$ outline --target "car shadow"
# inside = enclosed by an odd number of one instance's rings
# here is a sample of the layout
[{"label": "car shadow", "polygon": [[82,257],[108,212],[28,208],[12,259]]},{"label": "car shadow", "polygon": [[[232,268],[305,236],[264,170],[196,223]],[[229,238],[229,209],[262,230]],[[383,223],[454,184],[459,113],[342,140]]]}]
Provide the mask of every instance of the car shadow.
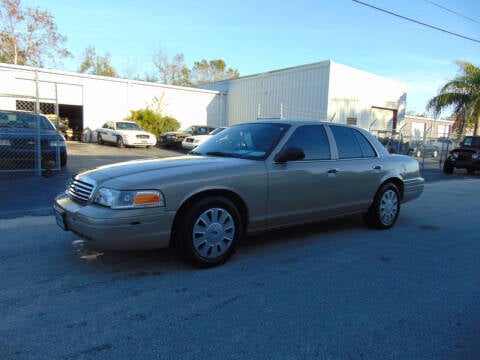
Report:
[{"label": "car shadow", "polygon": [[[199,269],[191,265],[178,256],[172,248],[154,250],[130,251],[109,251],[100,249],[83,240],[75,240],[73,244],[75,251],[75,257],[85,265],[92,268],[95,272],[110,273],[115,274],[114,280],[124,280],[138,277],[155,276],[168,273],[198,271]],[[238,247],[236,256],[230,261],[234,261],[248,256],[273,251],[280,246],[286,247],[298,244],[305,245],[327,234],[366,227],[361,215],[352,216],[314,223],[295,226],[284,229],[265,232],[244,238]]]}]

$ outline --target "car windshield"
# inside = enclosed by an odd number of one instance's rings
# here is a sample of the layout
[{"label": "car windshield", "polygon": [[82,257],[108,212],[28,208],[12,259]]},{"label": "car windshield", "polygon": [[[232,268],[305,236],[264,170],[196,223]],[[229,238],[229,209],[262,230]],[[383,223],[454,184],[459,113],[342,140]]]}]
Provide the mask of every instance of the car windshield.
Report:
[{"label": "car windshield", "polygon": [[231,126],[222,131],[206,142],[202,144],[193,151],[192,154],[199,155],[243,158],[255,160],[264,160],[278,143],[290,126],[289,124],[275,123],[248,123]]},{"label": "car windshield", "polygon": [[464,142],[464,146],[479,147],[480,147],[480,137],[465,137]]},{"label": "car windshield", "polygon": [[142,129],[137,123],[125,122],[118,122],[117,125],[116,124],[118,130],[142,130]]},{"label": "car windshield", "polygon": [[[55,130],[55,128],[49,120],[43,116],[38,115],[34,114],[20,113],[2,113],[0,117],[0,127],[5,128],[15,128],[32,129],[36,129],[38,124],[42,130]],[[38,123],[36,122],[38,118]]]}]

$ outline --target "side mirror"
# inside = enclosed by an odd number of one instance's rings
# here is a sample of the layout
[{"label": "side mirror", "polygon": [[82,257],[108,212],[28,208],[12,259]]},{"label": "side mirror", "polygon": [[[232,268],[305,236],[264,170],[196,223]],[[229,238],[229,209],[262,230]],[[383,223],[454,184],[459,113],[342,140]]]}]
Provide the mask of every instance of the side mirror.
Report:
[{"label": "side mirror", "polygon": [[292,148],[287,148],[281,151],[275,156],[274,161],[278,163],[285,163],[291,161],[296,161],[301,160],[305,158],[305,154],[303,150],[301,148],[291,147]]}]

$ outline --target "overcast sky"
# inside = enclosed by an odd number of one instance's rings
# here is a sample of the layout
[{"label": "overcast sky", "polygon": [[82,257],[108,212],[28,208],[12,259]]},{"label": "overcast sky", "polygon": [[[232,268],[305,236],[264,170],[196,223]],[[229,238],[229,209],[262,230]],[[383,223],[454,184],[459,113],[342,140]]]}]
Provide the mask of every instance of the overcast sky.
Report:
[{"label": "overcast sky", "polygon": [[426,102],[435,95],[442,84],[456,75],[458,71],[457,60],[468,61],[480,67],[480,0],[361,0],[367,4],[440,29],[436,30],[373,8],[352,0],[296,0],[276,1],[246,0],[236,1],[188,0],[136,0],[132,1],[92,0],[73,1],[57,0],[23,0],[22,4],[50,11],[54,17],[60,33],[68,37],[66,46],[76,57],[64,62],[61,69],[77,72],[86,46],[94,46],[98,55],[110,54],[113,66],[122,75],[134,73],[142,76],[153,70],[152,59],[154,51],[163,50],[171,57],[183,52],[188,68],[201,59],[223,59],[229,67],[236,68],[242,76],[327,60],[333,61],[396,80],[408,84],[407,111],[424,112]]}]

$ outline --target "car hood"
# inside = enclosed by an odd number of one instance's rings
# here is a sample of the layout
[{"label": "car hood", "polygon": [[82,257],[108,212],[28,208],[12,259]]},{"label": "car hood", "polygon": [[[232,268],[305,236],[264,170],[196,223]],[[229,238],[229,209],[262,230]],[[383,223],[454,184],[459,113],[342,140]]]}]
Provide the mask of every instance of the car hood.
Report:
[{"label": "car hood", "polygon": [[182,131],[173,131],[169,132],[166,132],[161,134],[162,136],[171,135],[179,135],[181,134],[190,135],[192,134]]},{"label": "car hood", "polygon": [[86,176],[94,181],[99,185],[108,183],[108,186],[128,188],[129,187],[137,187],[152,181],[164,180],[168,178],[174,181],[180,177],[196,177],[209,176],[213,173],[218,175],[225,172],[229,169],[238,169],[238,167],[247,164],[258,163],[258,161],[234,158],[195,156],[186,155],[172,158],[138,160],[130,161],[103,166],[81,173],[80,177]]},{"label": "car hood", "polygon": [[[36,136],[37,133],[35,129],[27,128],[1,128],[1,131],[2,135],[6,135],[10,137],[12,136],[16,137],[23,136]],[[41,137],[55,137],[62,136],[55,130],[49,130],[41,129],[40,132]]]},{"label": "car hood", "polygon": [[117,130],[115,131],[121,135],[127,136],[130,135],[130,136],[143,135],[154,136],[154,135],[148,132],[140,130]]},{"label": "car hood", "polygon": [[189,136],[189,138],[196,140],[208,139],[209,138],[214,136],[215,135],[204,134],[206,135],[201,135]]}]

